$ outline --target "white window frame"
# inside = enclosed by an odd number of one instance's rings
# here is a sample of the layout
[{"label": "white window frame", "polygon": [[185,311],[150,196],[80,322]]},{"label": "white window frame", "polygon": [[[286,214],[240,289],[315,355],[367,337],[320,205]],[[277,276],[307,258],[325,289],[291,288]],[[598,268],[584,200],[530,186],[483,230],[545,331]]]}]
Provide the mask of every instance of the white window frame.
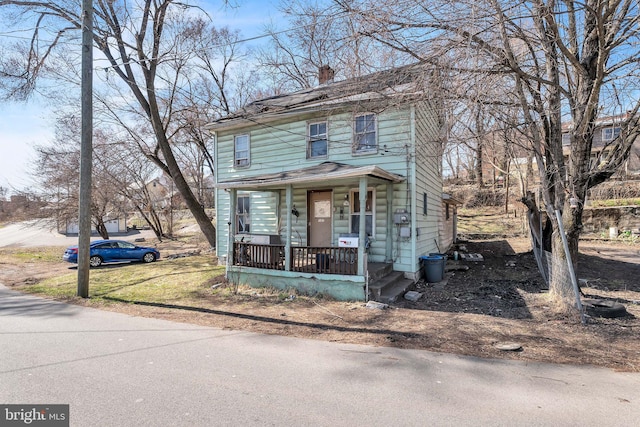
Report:
[{"label": "white window frame", "polygon": [[[309,122],[307,126],[307,158],[310,159],[328,158],[328,123],[325,119],[325,121],[319,121]],[[316,142],[318,141],[324,141],[325,145],[325,154],[316,156],[312,155],[312,143]],[[325,129],[325,133],[318,133],[312,136],[311,130],[314,125],[321,125],[324,124]]]},{"label": "white window frame", "polygon": [[[355,212],[356,205],[359,204],[359,189],[350,189],[350,199],[349,228],[351,233],[359,233],[359,225],[355,230],[352,228],[353,222],[353,216],[357,215],[358,217],[362,213],[359,211]],[[374,187],[368,187],[367,190],[367,194],[371,193],[372,199],[369,208],[371,210],[365,210],[365,215],[371,216],[371,229],[370,238],[375,238],[376,230],[376,192]]]},{"label": "white window frame", "polygon": [[[237,229],[236,232],[238,234],[249,234],[251,227],[251,199],[250,194],[238,193],[236,199],[236,211],[235,216]],[[241,204],[240,199],[246,199],[246,203]],[[244,208],[248,206],[249,210]],[[243,220],[241,223],[241,219]]]},{"label": "white window frame", "polygon": [[605,141],[611,141],[615,139],[620,133],[621,129],[619,126],[609,126],[611,127],[602,128],[602,140]]},{"label": "white window frame", "polygon": [[[353,119],[353,154],[363,154],[378,153],[378,137],[377,114],[369,112],[355,115]],[[367,127],[362,131],[358,132],[358,119],[364,117],[366,122],[368,116],[372,116],[373,120],[373,129],[367,129]],[[362,145],[361,142],[366,136],[372,134],[373,134],[374,144],[373,146],[367,145]]]},{"label": "white window frame", "polygon": [[[246,167],[250,166],[250,138],[249,134],[243,134],[239,135],[234,135],[234,167]],[[238,150],[238,140],[241,138],[246,138],[246,149],[242,150]],[[239,153],[243,153],[246,152],[246,155],[242,156],[243,157],[239,156]]]}]

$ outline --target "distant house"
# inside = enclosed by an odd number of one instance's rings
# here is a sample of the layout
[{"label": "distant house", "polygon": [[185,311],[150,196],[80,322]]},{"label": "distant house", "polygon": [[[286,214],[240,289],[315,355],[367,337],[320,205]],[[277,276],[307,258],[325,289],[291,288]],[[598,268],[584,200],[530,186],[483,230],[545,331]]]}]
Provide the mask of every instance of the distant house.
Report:
[{"label": "distant house", "polygon": [[[171,206],[175,209],[186,209],[186,205],[183,198],[168,175],[162,174],[146,183],[145,187],[152,204],[154,208],[158,210],[167,209]],[[214,203],[214,196],[213,191],[214,183],[214,179],[212,175],[206,175],[199,178],[198,183],[191,177],[187,177],[187,181],[193,193],[203,206],[207,208],[213,207]]]},{"label": "distant house", "polygon": [[[591,159],[592,165],[608,151],[613,149],[612,143],[616,137],[620,134],[622,125],[632,117],[628,113],[618,115],[602,117],[596,120],[591,153]],[[616,175],[622,177],[640,176],[640,139],[636,139],[632,147],[629,157]],[[569,157],[571,142],[571,136],[570,131],[573,127],[573,123],[564,123],[563,128],[562,142],[563,148],[563,153],[565,157]]]},{"label": "distant house", "polygon": [[340,300],[393,299],[391,285],[410,284],[421,277],[420,256],[446,250],[453,239],[442,223],[447,204],[442,197],[441,156],[444,139],[442,109],[433,95],[439,90],[430,79],[432,72],[422,65],[413,65],[334,83],[331,68],[320,68],[320,86],[289,94],[258,100],[235,113],[206,126],[215,134],[216,169],[215,190],[218,223],[217,246],[219,259],[226,264],[228,279],[234,283],[295,289],[307,293],[327,293]]},{"label": "distant house", "polygon": [[[127,233],[127,222],[126,217],[120,216],[116,218],[110,218],[103,220],[107,231],[110,234]],[[72,235],[79,233],[79,229],[78,222],[73,220],[59,222],[58,228],[58,232],[62,234]],[[95,226],[92,221],[91,229],[92,233],[97,233]]]}]

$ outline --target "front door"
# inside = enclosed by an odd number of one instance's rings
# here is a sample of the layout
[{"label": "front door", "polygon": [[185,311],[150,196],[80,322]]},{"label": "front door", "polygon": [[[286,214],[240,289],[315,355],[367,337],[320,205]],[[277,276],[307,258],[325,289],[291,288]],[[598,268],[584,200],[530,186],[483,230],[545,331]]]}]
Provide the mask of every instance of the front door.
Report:
[{"label": "front door", "polygon": [[309,216],[309,245],[313,247],[330,247],[332,234],[332,191],[317,191],[308,193],[308,198],[309,204],[308,208]]}]

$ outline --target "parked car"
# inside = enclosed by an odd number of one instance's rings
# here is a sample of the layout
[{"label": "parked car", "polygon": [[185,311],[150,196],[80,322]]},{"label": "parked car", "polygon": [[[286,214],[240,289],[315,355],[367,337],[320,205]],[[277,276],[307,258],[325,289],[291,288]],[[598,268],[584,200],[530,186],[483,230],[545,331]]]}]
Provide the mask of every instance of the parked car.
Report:
[{"label": "parked car", "polygon": [[[148,263],[153,262],[160,258],[160,253],[156,248],[137,246],[129,242],[117,240],[98,240],[90,243],[90,258],[89,262],[91,267],[97,267],[104,263],[117,262],[131,262],[138,261]],[[72,246],[67,248],[63,256],[63,260],[72,263],[78,263],[78,246]]]}]

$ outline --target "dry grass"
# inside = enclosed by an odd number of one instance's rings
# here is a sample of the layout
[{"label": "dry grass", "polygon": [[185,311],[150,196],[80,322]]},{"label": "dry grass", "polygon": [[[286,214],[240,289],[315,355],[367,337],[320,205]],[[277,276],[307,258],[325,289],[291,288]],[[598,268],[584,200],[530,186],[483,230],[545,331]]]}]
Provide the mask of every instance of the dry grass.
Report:
[{"label": "dry grass", "polygon": [[[385,310],[368,309],[362,302],[340,302],[322,297],[308,297],[278,290],[230,286],[224,280],[222,268],[216,266],[214,254],[202,252],[198,255],[161,261],[154,264],[133,264],[100,268],[91,271],[90,300],[74,297],[76,271],[60,261],[61,249],[0,250],[0,282],[22,291],[36,293],[68,302],[131,314],[230,329],[351,343],[419,349],[475,356],[538,362],[587,364],[640,373],[640,306],[632,302],[640,300],[640,289],[636,283],[637,256],[631,256],[623,262],[617,261],[630,247],[607,248],[615,257],[614,261],[595,251],[588,252],[586,273],[596,276],[584,290],[588,294],[626,301],[632,317],[621,319],[590,319],[585,326],[574,313],[557,312],[548,294],[540,286],[537,273],[525,239],[510,239],[496,242],[478,242],[474,250],[486,250],[486,263],[473,265],[468,272],[456,272],[442,289],[424,285],[418,289],[425,294],[417,304],[402,300]],[[161,244],[163,256],[200,250],[198,240],[186,238]],[[495,343],[515,340],[523,345],[523,352],[506,352],[495,349]],[[516,268],[505,268],[505,247],[516,264]],[[616,270],[619,276],[599,274]]]}]

